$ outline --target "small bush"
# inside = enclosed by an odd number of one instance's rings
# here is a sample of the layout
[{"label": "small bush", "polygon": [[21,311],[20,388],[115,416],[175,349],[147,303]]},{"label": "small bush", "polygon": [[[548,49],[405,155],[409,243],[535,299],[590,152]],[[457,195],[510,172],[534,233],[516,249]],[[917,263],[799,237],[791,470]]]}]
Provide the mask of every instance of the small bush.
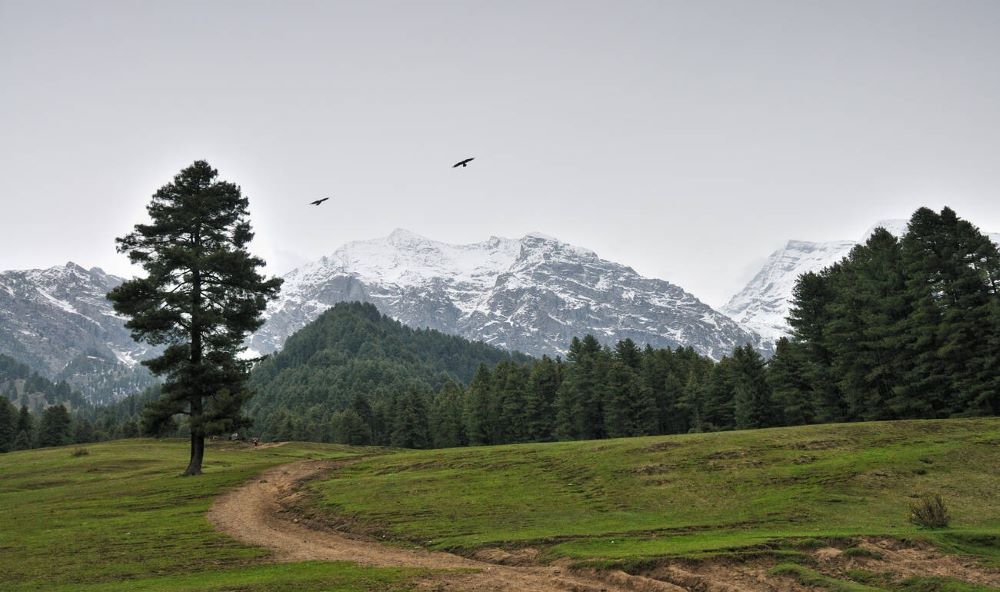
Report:
[{"label": "small bush", "polygon": [[842,555],[843,557],[854,558],[861,558],[882,559],[883,555],[879,552],[864,548],[855,546],[843,550]]},{"label": "small bush", "polygon": [[86,448],[78,448],[72,451],[71,456],[73,457],[79,457],[89,455],[89,450]]},{"label": "small bush", "polygon": [[827,542],[823,540],[815,538],[806,538],[802,539],[796,539],[791,541],[791,547],[799,549],[816,549],[828,546]]},{"label": "small bush", "polygon": [[948,526],[950,522],[950,516],[944,503],[940,495],[924,496],[919,502],[911,504],[910,509],[910,521],[915,525],[931,528],[944,528]]}]

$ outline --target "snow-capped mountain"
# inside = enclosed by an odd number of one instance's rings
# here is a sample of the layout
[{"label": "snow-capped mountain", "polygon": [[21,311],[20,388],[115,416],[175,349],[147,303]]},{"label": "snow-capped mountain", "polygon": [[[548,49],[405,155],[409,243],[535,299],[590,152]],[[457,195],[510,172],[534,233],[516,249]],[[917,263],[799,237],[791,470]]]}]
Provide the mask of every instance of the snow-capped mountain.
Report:
[{"label": "snow-capped mountain", "polygon": [[0,352],[30,366],[36,371],[56,380],[66,380],[78,390],[95,399],[124,396],[151,382],[148,373],[136,364],[147,354],[148,346],[133,341],[121,318],[117,316],[105,296],[108,291],[124,281],[97,268],[87,270],[73,263],[42,269],[0,272]]},{"label": "snow-capped mountain", "polygon": [[[809,242],[791,239],[780,249],[771,254],[761,269],[745,287],[731,298],[720,310],[742,325],[772,343],[789,334],[789,329],[786,319],[789,313],[794,288],[798,278],[803,273],[816,272],[843,259],[855,245],[866,242],[876,228],[882,227],[898,237],[906,233],[908,221],[900,219],[882,220],[870,227],[858,241]],[[987,234],[995,243],[1000,244],[1000,234]]]},{"label": "snow-capped mountain", "polygon": [[251,348],[263,354],[280,348],[286,338],[337,302],[359,300],[373,303],[384,313],[414,327],[426,327],[534,355],[563,353],[572,337],[592,333],[607,344],[625,338],[659,347],[693,346],[697,351],[717,358],[748,342],[758,344],[760,339],[677,286],[663,280],[642,277],[631,268],[599,258],[595,253],[537,233],[515,239],[493,237],[484,242],[465,245],[443,244],[401,229],[384,238],[348,243],[330,255],[286,274],[280,298],[268,308],[266,324],[251,338]]}]

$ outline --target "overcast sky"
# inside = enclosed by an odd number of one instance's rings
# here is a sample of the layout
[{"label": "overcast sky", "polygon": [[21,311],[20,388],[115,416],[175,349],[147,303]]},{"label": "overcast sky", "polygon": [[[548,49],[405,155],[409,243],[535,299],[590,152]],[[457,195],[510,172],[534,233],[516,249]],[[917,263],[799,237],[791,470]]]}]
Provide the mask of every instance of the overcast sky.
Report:
[{"label": "overcast sky", "polygon": [[[398,226],[446,242],[469,242],[541,231],[681,286],[717,306],[740,288],[768,254],[788,239],[825,240],[856,238],[877,219],[906,217],[919,205],[950,206],[986,230],[1000,231],[1000,1],[581,2],[507,1],[499,2],[182,2],[0,1],[0,269],[45,267],[70,261],[123,274],[130,271],[112,241],[142,219],[150,195],[195,159],[206,159],[249,195],[258,250],[278,273],[330,252],[345,241],[383,236]],[[469,168],[452,170],[452,162],[476,156]],[[321,196],[333,196],[321,209],[304,204]]]}]

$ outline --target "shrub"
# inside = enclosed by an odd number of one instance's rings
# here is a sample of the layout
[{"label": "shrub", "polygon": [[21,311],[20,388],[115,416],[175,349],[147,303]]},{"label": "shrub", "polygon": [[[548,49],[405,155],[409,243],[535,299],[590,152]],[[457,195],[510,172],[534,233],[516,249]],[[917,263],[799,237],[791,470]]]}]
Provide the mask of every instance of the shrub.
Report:
[{"label": "shrub", "polygon": [[861,558],[882,559],[883,557],[881,553],[865,548],[854,546],[843,550],[842,555],[843,557],[854,558]]},{"label": "shrub", "polygon": [[86,448],[76,448],[71,454],[71,456],[75,457],[79,457],[89,455],[89,450]]},{"label": "shrub", "polygon": [[919,502],[911,504],[910,509],[910,521],[914,524],[925,527],[934,528],[943,528],[948,526],[950,522],[950,516],[944,503],[940,495],[924,496]]}]

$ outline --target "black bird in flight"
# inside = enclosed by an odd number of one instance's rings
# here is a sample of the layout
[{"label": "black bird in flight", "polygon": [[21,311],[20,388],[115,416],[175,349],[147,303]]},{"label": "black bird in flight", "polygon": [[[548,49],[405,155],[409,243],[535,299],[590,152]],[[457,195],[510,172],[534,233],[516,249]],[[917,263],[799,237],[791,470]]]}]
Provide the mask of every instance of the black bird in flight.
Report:
[{"label": "black bird in flight", "polygon": [[310,205],[313,205],[318,206],[330,198],[327,197],[325,198],[319,199],[310,203]]},{"label": "black bird in flight", "polygon": [[456,168],[460,166],[463,167],[467,167],[467,165],[470,161],[474,160],[474,156],[461,161],[452,166],[454,167],[452,168]]}]

